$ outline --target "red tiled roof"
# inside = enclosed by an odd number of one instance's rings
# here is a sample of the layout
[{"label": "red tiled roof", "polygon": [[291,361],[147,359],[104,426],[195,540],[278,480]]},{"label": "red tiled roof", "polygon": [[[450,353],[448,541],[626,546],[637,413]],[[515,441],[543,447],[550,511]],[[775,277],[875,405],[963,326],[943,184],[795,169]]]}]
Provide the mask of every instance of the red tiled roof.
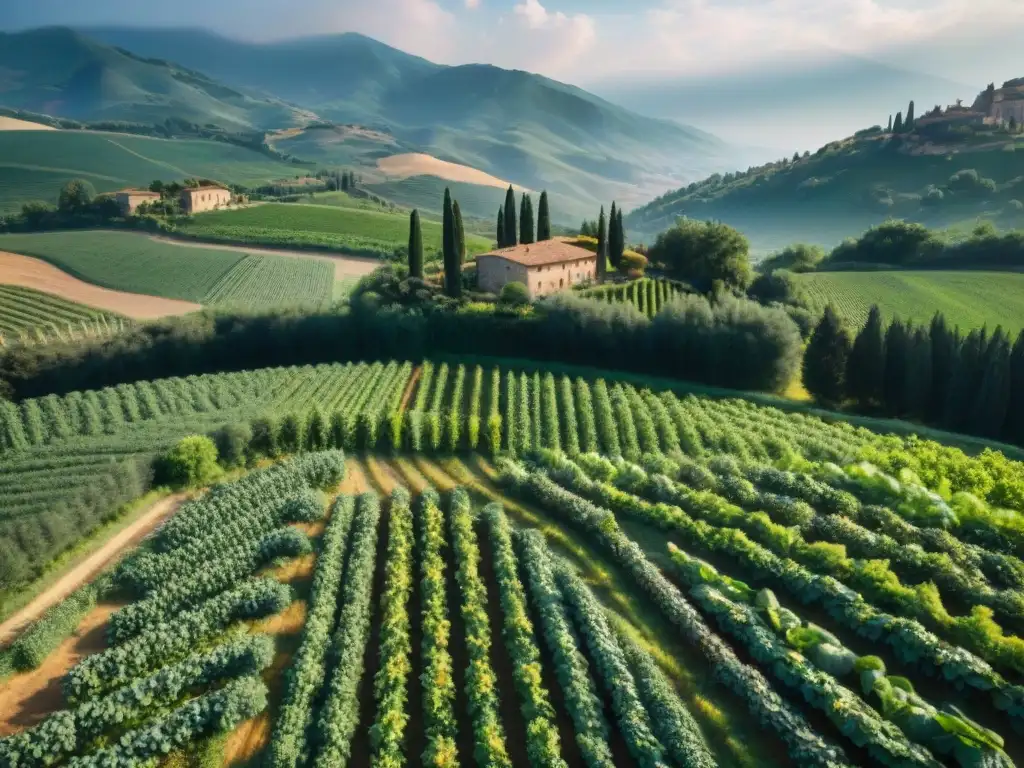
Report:
[{"label": "red tiled roof", "polygon": [[208,191],[229,191],[226,187],[207,185],[208,186],[194,187],[187,187],[183,189],[183,193],[192,193]]},{"label": "red tiled roof", "polygon": [[123,194],[137,196],[145,196],[160,197],[159,193],[148,190],[136,189],[124,189],[118,190],[117,194]]},{"label": "red tiled roof", "polygon": [[565,240],[556,239],[501,249],[478,255],[477,259],[490,256],[502,258],[528,267],[561,263],[583,259],[596,259],[595,253]]}]

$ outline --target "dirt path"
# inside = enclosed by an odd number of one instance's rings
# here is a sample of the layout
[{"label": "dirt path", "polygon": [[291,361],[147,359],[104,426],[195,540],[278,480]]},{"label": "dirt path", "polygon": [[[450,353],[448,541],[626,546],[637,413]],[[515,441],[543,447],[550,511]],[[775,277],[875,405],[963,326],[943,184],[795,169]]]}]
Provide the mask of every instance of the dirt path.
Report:
[{"label": "dirt path", "polygon": [[414,369],[412,375],[409,380],[401,401],[398,411],[404,413],[407,409],[422,373],[422,365],[417,365]]},{"label": "dirt path", "polygon": [[39,617],[49,608],[65,598],[107,566],[111,564],[127,550],[135,545],[178,509],[187,496],[178,494],[157,501],[139,518],[115,535],[98,549],[76,565],[27,605],[0,625],[0,646],[15,637],[19,630]]},{"label": "dirt path", "polygon": [[0,251],[0,283],[30,288],[48,293],[95,308],[113,312],[135,319],[144,320],[184,314],[202,309],[201,305],[190,302],[108,289],[80,280],[42,260],[27,256]]},{"label": "dirt path", "polygon": [[198,248],[254,254],[261,254],[282,256],[293,258],[314,259],[332,263],[335,269],[335,280],[339,281],[347,278],[364,276],[384,264],[381,260],[373,258],[330,254],[321,252],[267,248],[258,246],[241,246],[195,241],[185,241],[180,239],[157,236],[149,236],[152,240],[181,247]]},{"label": "dirt path", "polygon": [[82,621],[74,634],[68,638],[50,654],[39,668],[22,674],[18,674],[4,681],[0,698],[0,737],[6,736],[36,724],[49,714],[63,707],[63,698],[60,685],[62,676],[83,657],[103,650],[106,646],[106,626],[109,616],[121,606],[113,604],[102,604],[96,606]]}]

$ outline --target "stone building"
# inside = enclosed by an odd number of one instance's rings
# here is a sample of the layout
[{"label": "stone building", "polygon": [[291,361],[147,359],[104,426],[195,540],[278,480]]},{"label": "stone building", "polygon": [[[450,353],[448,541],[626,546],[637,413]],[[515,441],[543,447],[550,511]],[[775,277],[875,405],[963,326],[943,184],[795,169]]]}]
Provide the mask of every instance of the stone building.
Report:
[{"label": "stone building", "polygon": [[131,189],[124,189],[115,193],[115,199],[120,209],[122,215],[127,216],[133,214],[141,203],[150,203],[159,200],[161,196],[159,193],[153,192],[147,190]]},{"label": "stone building", "polygon": [[1012,120],[1019,125],[1024,124],[1024,94],[1017,89],[1002,89],[995,93],[989,116],[997,123],[1008,123]]},{"label": "stone building", "polygon": [[532,298],[547,295],[580,283],[594,280],[596,271],[596,254],[562,239],[554,239],[545,241],[496,250],[476,257],[478,286],[483,291],[498,293],[505,284],[517,282],[526,285]]},{"label": "stone building", "polygon": [[191,214],[214,210],[228,205],[231,201],[231,191],[225,188],[216,186],[204,186],[184,189],[181,194],[181,207],[184,212]]}]

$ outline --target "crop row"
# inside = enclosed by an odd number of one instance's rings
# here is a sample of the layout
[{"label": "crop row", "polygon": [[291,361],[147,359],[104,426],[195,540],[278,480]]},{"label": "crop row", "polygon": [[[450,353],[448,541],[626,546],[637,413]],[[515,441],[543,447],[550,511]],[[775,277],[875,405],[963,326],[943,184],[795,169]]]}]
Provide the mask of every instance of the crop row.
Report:
[{"label": "crop row", "polygon": [[849,765],[840,749],[829,744],[816,733],[802,715],[778,695],[759,671],[741,662],[734,653],[704,622],[700,615],[646,557],[637,545],[618,528],[614,515],[561,488],[541,472],[529,472],[515,462],[501,461],[502,480],[513,492],[526,497],[595,540],[606,555],[623,568],[638,587],[648,595],[685,638],[705,656],[717,680],[742,698],[759,724],[777,733],[789,747],[790,755],[798,765],[831,767]]},{"label": "crop row", "polygon": [[662,278],[644,278],[623,283],[616,283],[580,291],[581,296],[610,303],[629,303],[651,318],[665,306],[676,298],[689,292],[682,283]]},{"label": "crop row", "polygon": [[339,591],[344,570],[346,552],[355,504],[354,496],[342,495],[334,501],[317,559],[309,605],[299,649],[287,673],[284,698],[274,726],[267,763],[275,768],[285,768],[297,766],[307,750],[306,739],[312,720],[314,698],[324,684],[327,652],[337,613]]},{"label": "crop row", "polygon": [[[996,708],[1006,711],[1017,729],[1024,729],[1024,688],[1007,681],[980,658],[937,637],[913,619],[894,616],[880,611],[834,578],[820,575],[788,558],[779,556],[739,531],[716,527],[702,520],[695,520],[678,507],[648,502],[609,484],[593,480],[579,467],[565,460],[558,460],[551,470],[558,482],[599,502],[609,509],[663,529],[677,531],[686,542],[710,553],[730,557],[758,579],[786,592],[803,605],[820,607],[837,623],[870,641],[889,645],[902,663],[911,665],[927,675],[940,677],[959,688],[967,686],[990,694]],[[639,471],[634,467],[630,472],[629,486],[635,487]]]}]

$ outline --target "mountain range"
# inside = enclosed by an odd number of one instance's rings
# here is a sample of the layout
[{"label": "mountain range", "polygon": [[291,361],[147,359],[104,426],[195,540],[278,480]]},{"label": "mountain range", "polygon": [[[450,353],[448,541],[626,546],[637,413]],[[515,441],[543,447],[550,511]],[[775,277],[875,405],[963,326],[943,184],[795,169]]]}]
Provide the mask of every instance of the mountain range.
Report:
[{"label": "mountain range", "polygon": [[374,163],[377,158],[400,151],[421,151],[482,170],[528,188],[547,188],[585,213],[614,199],[636,205],[669,187],[731,166],[728,146],[710,134],[671,120],[644,117],[577,88],[537,75],[485,65],[442,66],[354,33],[270,43],[254,43],[227,39],[204,30],[103,28],[76,30],[47,28],[0,36],[0,94],[2,105],[76,119],[157,122],[173,116],[234,129],[278,130],[318,123],[359,124],[388,139],[376,146],[363,141],[356,156],[349,147],[330,145],[315,159],[323,164]]}]

